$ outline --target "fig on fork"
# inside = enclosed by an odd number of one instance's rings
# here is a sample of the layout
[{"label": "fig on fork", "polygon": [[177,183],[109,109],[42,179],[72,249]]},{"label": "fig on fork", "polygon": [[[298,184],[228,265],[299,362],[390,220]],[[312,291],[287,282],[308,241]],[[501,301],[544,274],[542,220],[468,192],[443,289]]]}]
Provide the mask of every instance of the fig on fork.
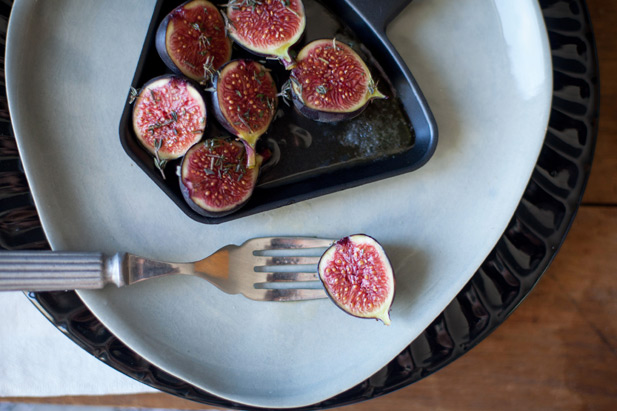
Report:
[{"label": "fig on fork", "polygon": [[394,298],[395,286],[394,274],[389,260],[382,246],[373,238],[364,234],[356,234],[341,239],[334,243],[323,255],[319,262],[318,271],[327,293],[339,308],[351,315],[362,318],[372,318],[380,320],[386,325],[390,325],[389,311]]}]

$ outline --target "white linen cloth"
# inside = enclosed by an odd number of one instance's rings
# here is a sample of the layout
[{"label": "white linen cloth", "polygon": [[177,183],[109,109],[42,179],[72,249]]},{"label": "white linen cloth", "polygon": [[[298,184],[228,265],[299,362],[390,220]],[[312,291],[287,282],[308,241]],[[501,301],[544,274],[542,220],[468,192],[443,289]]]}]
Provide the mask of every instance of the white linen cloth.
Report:
[{"label": "white linen cloth", "polygon": [[30,397],[76,395],[94,395],[140,393],[157,391],[152,388],[128,377],[99,360],[74,343],[44,317],[22,292],[1,292],[0,300],[0,397]]}]

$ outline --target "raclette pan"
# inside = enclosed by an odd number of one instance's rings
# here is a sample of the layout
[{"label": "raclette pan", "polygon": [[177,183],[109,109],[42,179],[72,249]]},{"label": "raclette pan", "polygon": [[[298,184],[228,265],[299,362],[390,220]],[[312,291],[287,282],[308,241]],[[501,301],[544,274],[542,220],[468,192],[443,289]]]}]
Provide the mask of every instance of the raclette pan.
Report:
[{"label": "raclette pan", "polygon": [[[370,0],[304,0],[307,21],[304,35],[292,49],[297,52],[306,44],[318,38],[333,38],[352,46],[365,61],[380,90],[389,99],[373,101],[359,117],[335,123],[319,123],[303,117],[292,106],[279,101],[278,113],[269,130],[259,140],[257,149],[267,149],[272,155],[261,167],[259,180],[251,198],[243,207],[231,214],[220,217],[205,217],[194,211],[185,201],[180,190],[177,172],[181,159],[170,161],[164,169],[165,178],[155,166],[152,156],[138,143],[132,128],[132,108],[128,96],[119,127],[120,141],[125,151],[146,174],[191,218],[204,224],[217,224],[416,170],[425,164],[434,153],[437,142],[437,125],[422,93],[408,68],[386,36],[386,26],[411,0],[392,0],[381,2]],[[138,89],[153,78],[170,72],[159,57],[155,45],[155,36],[159,24],[170,11],[183,2],[176,0],[159,0],[156,5],[131,86]],[[278,61],[266,60],[250,54],[234,44],[232,58],[251,58],[259,61],[271,70],[279,90],[289,75]],[[207,101],[208,119],[204,138],[230,135],[214,120],[213,110]],[[223,9],[223,3],[212,2]]]}]

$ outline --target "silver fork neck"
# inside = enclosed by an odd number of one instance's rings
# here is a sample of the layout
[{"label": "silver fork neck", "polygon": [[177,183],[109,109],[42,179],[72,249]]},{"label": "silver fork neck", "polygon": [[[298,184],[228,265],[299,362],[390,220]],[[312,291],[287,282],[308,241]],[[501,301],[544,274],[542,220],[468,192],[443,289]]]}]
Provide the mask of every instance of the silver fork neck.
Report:
[{"label": "silver fork neck", "polygon": [[194,268],[193,263],[173,263],[154,260],[127,253],[120,263],[125,265],[125,269],[120,271],[125,273],[124,281],[123,285],[129,285],[141,281],[158,277],[181,274],[190,275],[194,275]]},{"label": "silver fork neck", "polygon": [[123,266],[125,262],[127,254],[125,253],[117,253],[113,255],[104,259],[103,276],[104,283],[111,283],[116,285],[119,287],[125,286],[127,284],[124,274]]}]

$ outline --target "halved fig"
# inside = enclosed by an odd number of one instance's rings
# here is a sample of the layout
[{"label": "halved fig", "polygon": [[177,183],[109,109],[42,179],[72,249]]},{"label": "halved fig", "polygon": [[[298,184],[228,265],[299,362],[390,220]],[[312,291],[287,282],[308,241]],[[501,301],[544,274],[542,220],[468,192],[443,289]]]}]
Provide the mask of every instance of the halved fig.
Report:
[{"label": "halved fig", "polygon": [[334,122],[355,117],[362,112],[370,101],[376,98],[386,98],[377,88],[375,83],[367,66],[357,53],[350,46],[332,39],[322,39],[313,41],[304,47],[298,55],[296,65],[292,70],[290,79],[292,96],[295,106],[300,113],[313,120],[324,122]]},{"label": "halved fig", "polygon": [[389,312],[394,297],[395,285],[394,274],[390,263],[382,246],[372,237],[362,234],[357,234],[343,238],[332,245],[322,256],[318,265],[318,272],[328,294],[338,307],[351,315],[362,318],[372,318],[381,320],[386,325],[390,324]]},{"label": "halved fig", "polygon": [[303,4],[301,0],[230,0],[227,6],[228,33],[234,40],[238,44],[249,51],[260,56],[278,58],[288,69],[294,62],[289,54],[289,48],[301,38],[306,25],[306,18]]},{"label": "halved fig", "polygon": [[252,168],[255,163],[255,145],[260,136],[266,132],[276,112],[278,102],[276,85],[268,69],[255,61],[249,60],[233,60],[222,67],[214,77],[212,97],[215,116],[222,126],[245,143],[247,151],[247,167]]},{"label": "halved fig", "polygon": [[246,169],[246,150],[242,143],[222,138],[214,138],[193,146],[187,153],[182,161],[180,173],[180,186],[183,196],[191,208],[202,215],[212,217],[220,217],[231,213],[242,207],[252,195],[257,179],[261,162],[261,156],[257,156],[256,166],[251,169]]},{"label": "halved fig", "polygon": [[170,12],[159,25],[156,35],[156,48],[165,65],[176,74],[182,74],[201,83],[207,82],[216,69],[230,60],[232,51],[231,42],[227,36],[223,17],[217,8],[207,0],[192,0],[184,3]]},{"label": "halved fig", "polygon": [[155,157],[155,161],[162,162],[181,157],[196,143],[202,138],[206,125],[207,112],[204,97],[201,91],[189,81],[184,78],[172,75],[163,75],[155,78],[146,83],[135,98],[132,116],[133,127],[137,140]]}]

